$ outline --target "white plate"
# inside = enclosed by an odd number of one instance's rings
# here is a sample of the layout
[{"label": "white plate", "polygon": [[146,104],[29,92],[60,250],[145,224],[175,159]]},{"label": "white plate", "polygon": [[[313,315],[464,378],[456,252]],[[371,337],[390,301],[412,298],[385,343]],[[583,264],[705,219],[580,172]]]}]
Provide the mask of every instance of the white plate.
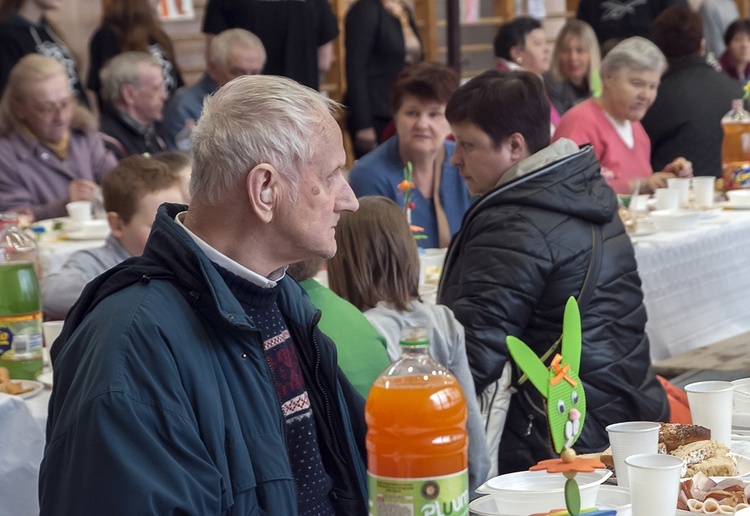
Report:
[{"label": "white plate", "polygon": [[[617,510],[617,516],[632,516],[629,491],[627,488],[602,484],[599,488],[596,500],[596,507],[600,510]],[[481,516],[513,516],[497,512],[497,503],[491,495],[474,500],[470,505],[470,509],[473,514],[477,514]]]},{"label": "white plate", "polygon": [[727,202],[721,202],[717,203],[717,205],[723,208],[735,210],[750,210],[750,204],[735,204],[729,201],[725,201]]},{"label": "white plate", "polygon": [[64,234],[66,239],[71,240],[104,240],[108,236],[109,232],[95,231],[77,230],[79,231],[69,231]]},{"label": "white plate", "polygon": [[722,214],[723,208],[721,207],[717,207],[709,209],[701,210],[697,210],[699,214],[699,219],[703,220],[704,219],[708,219],[717,217]]},{"label": "white plate", "polygon": [[51,388],[53,385],[53,374],[52,370],[47,372],[43,373],[39,376],[37,380],[42,383],[45,387],[47,387]]},{"label": "white plate", "polygon": [[28,399],[33,397],[39,394],[42,389],[44,388],[43,384],[37,381],[29,380],[25,380],[13,380],[12,381],[21,383],[22,388],[27,389],[31,388],[30,391],[15,395],[17,397],[23,399]]},{"label": "white plate", "polygon": [[656,230],[652,229],[646,229],[642,230],[638,230],[634,232],[627,234],[631,237],[640,237],[652,235],[656,233]]}]

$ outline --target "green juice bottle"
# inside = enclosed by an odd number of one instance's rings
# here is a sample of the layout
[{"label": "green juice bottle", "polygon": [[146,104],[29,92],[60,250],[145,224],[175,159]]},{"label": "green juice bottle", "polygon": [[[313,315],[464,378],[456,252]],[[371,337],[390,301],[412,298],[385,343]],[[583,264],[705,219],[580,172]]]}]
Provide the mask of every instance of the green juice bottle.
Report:
[{"label": "green juice bottle", "polygon": [[11,379],[22,379],[35,380],[41,374],[43,365],[41,324],[42,320],[39,283],[34,268],[37,252],[36,241],[18,229],[18,220],[16,215],[12,213],[0,214],[0,367],[8,368]]}]

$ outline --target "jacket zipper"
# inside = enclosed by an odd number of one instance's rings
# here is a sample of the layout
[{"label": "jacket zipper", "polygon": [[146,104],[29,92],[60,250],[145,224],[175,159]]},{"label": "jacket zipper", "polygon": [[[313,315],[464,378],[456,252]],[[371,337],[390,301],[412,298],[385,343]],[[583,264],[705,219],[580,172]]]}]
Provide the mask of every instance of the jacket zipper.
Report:
[{"label": "jacket zipper", "polygon": [[313,324],[311,339],[316,351],[315,376],[317,385],[320,389],[324,402],[326,412],[326,416],[331,436],[334,446],[334,452],[340,461],[354,474],[353,478],[357,478],[356,472],[352,472],[348,459],[342,454],[340,445],[336,435],[331,412],[331,402],[326,390],[324,387],[320,377],[321,355],[318,341],[315,330],[315,326]]}]

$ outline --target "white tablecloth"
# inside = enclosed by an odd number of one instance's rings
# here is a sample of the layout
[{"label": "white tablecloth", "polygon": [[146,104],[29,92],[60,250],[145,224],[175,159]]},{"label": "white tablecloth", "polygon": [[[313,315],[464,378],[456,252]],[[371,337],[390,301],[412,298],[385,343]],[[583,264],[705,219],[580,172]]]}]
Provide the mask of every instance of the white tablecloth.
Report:
[{"label": "white tablecloth", "polygon": [[42,277],[57,271],[74,251],[104,246],[105,239],[77,240],[65,240],[60,231],[53,231],[53,226],[56,221],[64,220],[66,219],[51,219],[49,220],[39,221],[35,225],[44,227],[46,231],[42,235],[41,239],[38,241],[39,255],[39,261]]},{"label": "white tablecloth", "polygon": [[646,329],[650,339],[652,360],[656,361],[750,331],[750,317],[746,314],[750,293],[750,211],[724,211],[717,218],[702,220],[695,229],[679,232],[661,232],[633,239],[648,317]]},{"label": "white tablecloth", "polygon": [[0,516],[28,516],[38,514],[38,481],[39,467],[43,456],[45,439],[45,429],[47,417],[47,407],[51,391],[45,388],[39,395],[27,400],[0,393]]}]

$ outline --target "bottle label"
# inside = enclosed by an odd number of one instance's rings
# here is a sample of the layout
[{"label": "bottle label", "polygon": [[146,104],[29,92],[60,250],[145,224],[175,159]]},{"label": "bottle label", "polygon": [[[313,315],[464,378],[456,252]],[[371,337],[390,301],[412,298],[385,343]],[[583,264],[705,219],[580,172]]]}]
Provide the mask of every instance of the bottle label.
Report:
[{"label": "bottle label", "polygon": [[468,469],[455,474],[438,477],[412,479],[381,477],[368,472],[369,512],[370,516],[465,516],[469,514]]},{"label": "bottle label", "polygon": [[745,161],[741,161],[737,162],[723,163],[723,175],[725,186],[724,185],[725,190],[741,188],[750,188],[750,163]]},{"label": "bottle label", "polygon": [[0,355],[12,348],[17,355],[27,354],[42,349],[43,345],[41,330],[42,312],[34,312],[34,313],[12,316],[0,316]]}]

